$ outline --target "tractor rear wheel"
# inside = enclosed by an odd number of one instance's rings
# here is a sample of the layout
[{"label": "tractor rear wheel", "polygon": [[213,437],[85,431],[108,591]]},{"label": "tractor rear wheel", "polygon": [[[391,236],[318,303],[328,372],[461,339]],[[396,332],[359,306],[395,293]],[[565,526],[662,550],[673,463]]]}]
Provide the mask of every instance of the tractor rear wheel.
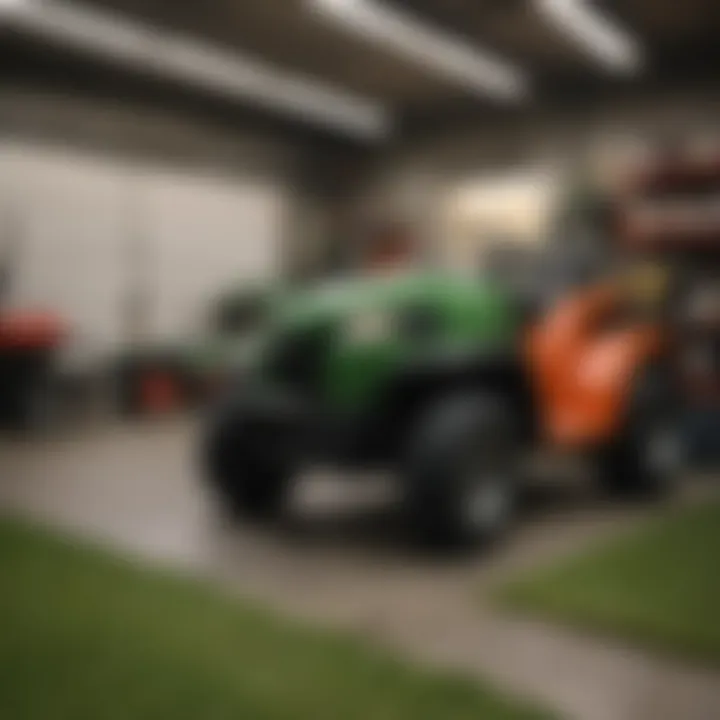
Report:
[{"label": "tractor rear wheel", "polygon": [[480,393],[447,397],[430,407],[413,434],[408,451],[405,479],[406,501],[411,532],[419,542],[437,547],[466,547],[489,543],[503,534],[511,523],[517,492],[517,451],[511,406],[502,400]]}]

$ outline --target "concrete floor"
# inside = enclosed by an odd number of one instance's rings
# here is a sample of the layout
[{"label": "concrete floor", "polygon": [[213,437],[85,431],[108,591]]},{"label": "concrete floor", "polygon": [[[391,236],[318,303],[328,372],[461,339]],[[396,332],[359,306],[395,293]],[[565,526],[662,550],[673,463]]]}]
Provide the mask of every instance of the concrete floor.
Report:
[{"label": "concrete floor", "polygon": [[[415,554],[402,540],[390,484],[379,478],[364,482],[342,482],[319,471],[299,484],[290,520],[274,528],[232,527],[221,521],[200,485],[193,456],[195,430],[190,420],[86,430],[76,436],[32,441],[0,440],[0,508],[27,514],[113,544],[151,560],[176,565],[232,585],[233,589],[295,615],[351,630],[420,661],[478,674],[517,694],[536,699],[567,717],[585,720],[720,720],[720,675],[539,622],[497,615],[484,601],[484,590],[508,574],[569,552],[602,536],[613,534],[651,510],[601,504],[586,484],[559,481],[539,484],[528,491],[517,533],[491,554],[452,560],[429,559]],[[690,502],[710,488],[690,482],[678,501]]]}]

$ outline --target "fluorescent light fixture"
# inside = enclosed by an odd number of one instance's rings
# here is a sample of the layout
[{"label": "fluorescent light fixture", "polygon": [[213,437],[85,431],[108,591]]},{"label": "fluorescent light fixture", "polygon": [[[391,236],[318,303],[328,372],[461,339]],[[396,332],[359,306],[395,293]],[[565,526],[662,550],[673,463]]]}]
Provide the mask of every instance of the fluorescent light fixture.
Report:
[{"label": "fluorescent light fixture", "polygon": [[79,49],[122,65],[214,92],[224,97],[254,103],[268,109],[292,115],[315,125],[367,140],[376,140],[385,137],[390,129],[391,117],[385,106],[378,102],[297,74],[287,74],[267,64],[235,52],[231,52],[106,11],[92,10],[60,0],[0,0],[0,23],[57,43]]},{"label": "fluorescent light fixture", "polygon": [[639,42],[615,23],[588,4],[587,0],[536,0],[536,5],[546,18],[578,45],[578,47],[610,71],[622,73],[631,73],[640,69],[642,60]]},{"label": "fluorescent light fixture", "polygon": [[523,98],[528,93],[528,83],[524,74],[517,68],[488,52],[479,49],[451,35],[439,31],[409,13],[392,8],[388,5],[374,0],[308,0],[310,8],[323,16],[343,25],[347,30],[367,39],[380,43],[433,72],[468,88],[477,94],[502,100],[515,100]]}]

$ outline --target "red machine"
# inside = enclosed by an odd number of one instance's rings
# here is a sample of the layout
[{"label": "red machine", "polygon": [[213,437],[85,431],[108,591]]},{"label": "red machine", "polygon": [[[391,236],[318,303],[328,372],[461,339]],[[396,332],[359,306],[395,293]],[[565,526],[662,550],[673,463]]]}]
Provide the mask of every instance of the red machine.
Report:
[{"label": "red machine", "polygon": [[32,427],[43,423],[47,416],[51,392],[50,384],[55,353],[68,333],[65,324],[57,317],[48,312],[7,311],[0,314],[0,418],[4,424],[25,427]]}]

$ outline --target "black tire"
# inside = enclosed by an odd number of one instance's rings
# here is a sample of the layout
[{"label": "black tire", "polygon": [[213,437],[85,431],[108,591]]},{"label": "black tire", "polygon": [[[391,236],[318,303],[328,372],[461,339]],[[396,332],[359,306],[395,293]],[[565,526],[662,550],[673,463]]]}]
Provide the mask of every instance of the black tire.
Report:
[{"label": "black tire", "polygon": [[405,476],[408,519],[413,538],[423,545],[438,548],[466,548],[490,543],[502,535],[512,522],[517,492],[517,445],[513,414],[510,404],[480,393],[449,397],[430,407],[421,420],[410,441]]},{"label": "black tire", "polygon": [[637,375],[633,384],[624,426],[616,439],[601,451],[598,464],[600,482],[603,489],[611,495],[642,499],[658,498],[668,493],[674,485],[682,465],[683,454],[680,421],[681,414],[672,374],[663,366],[653,365],[645,368]]},{"label": "black tire", "polygon": [[58,379],[48,372],[35,377],[17,390],[16,403],[13,415],[15,428],[30,435],[43,435],[48,433],[59,426],[61,418],[61,395]]},{"label": "black tire", "polygon": [[276,447],[272,431],[262,427],[244,412],[241,406],[222,410],[211,424],[205,440],[204,457],[205,472],[223,507],[231,517],[240,517],[252,520],[270,520],[280,515],[284,507],[288,489],[290,474],[286,456]]}]

